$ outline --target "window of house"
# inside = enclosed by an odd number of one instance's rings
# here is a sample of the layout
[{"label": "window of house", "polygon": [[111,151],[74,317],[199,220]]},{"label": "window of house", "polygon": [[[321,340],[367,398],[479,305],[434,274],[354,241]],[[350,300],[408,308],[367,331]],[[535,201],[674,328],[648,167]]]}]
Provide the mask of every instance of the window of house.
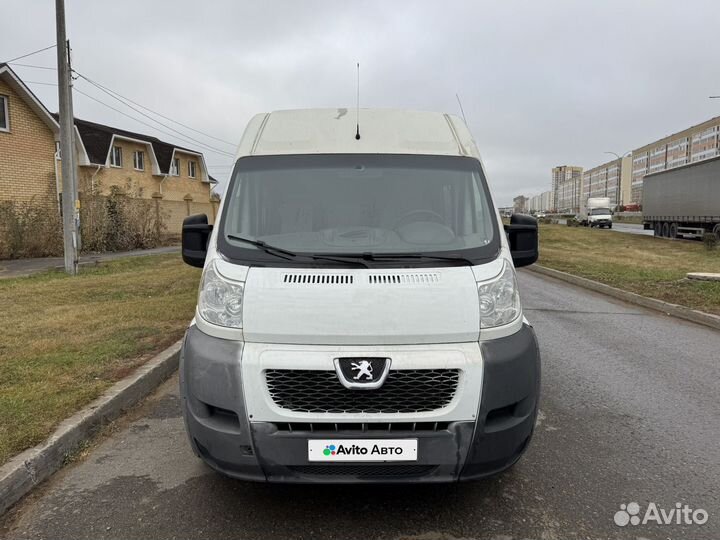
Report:
[{"label": "window of house", "polygon": [[180,174],[180,162],[179,158],[174,158],[171,165],[171,170],[170,172],[171,176],[179,176]]},{"label": "window of house", "polygon": [[110,166],[114,167],[122,167],[122,148],[118,146],[113,146],[111,154]]},{"label": "window of house", "polygon": [[139,171],[144,171],[144,152],[142,151],[135,151],[133,155],[134,161],[134,168]]},{"label": "window of house", "polygon": [[9,121],[8,100],[7,96],[0,95],[0,131],[9,131]]},{"label": "window of house", "polygon": [[188,175],[191,179],[196,177],[196,162],[194,161],[188,161]]}]

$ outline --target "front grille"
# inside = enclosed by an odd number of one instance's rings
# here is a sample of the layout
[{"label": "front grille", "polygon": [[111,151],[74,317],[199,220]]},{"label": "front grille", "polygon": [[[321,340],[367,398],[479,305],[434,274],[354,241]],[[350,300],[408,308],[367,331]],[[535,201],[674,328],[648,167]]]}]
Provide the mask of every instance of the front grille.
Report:
[{"label": "front grille", "polygon": [[271,398],[279,407],[297,412],[316,413],[413,413],[433,411],[447,406],[452,400],[457,390],[460,369],[391,370],[381,388],[373,390],[356,390],[345,388],[338,379],[335,371],[270,369],[265,371],[266,384]]},{"label": "front grille", "polygon": [[440,280],[440,273],[404,273],[392,274],[382,273],[380,274],[370,274],[368,277],[368,283],[372,285],[390,285],[413,284],[423,284],[438,283]]},{"label": "front grille", "polygon": [[380,478],[417,477],[429,474],[438,467],[435,465],[416,465],[418,464],[392,465],[383,464],[381,465],[353,465],[310,465],[288,466],[290,470],[304,475],[321,476],[344,476],[358,478]]},{"label": "front grille", "polygon": [[283,275],[283,283],[289,284],[320,285],[345,285],[352,284],[354,280],[352,275],[348,274],[329,274],[287,273]]},{"label": "front grille", "polygon": [[313,433],[317,434],[347,432],[373,433],[394,432],[432,432],[445,431],[449,429],[450,422],[399,422],[345,423],[313,423],[291,422],[273,423],[278,431],[290,433]]}]

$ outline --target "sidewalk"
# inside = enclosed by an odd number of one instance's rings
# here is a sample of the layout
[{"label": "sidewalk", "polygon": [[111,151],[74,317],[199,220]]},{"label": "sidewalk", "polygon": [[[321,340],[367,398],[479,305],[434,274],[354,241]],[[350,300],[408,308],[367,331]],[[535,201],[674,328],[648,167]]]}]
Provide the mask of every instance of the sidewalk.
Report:
[{"label": "sidewalk", "polygon": [[[27,276],[51,269],[64,267],[64,259],[61,257],[52,257],[50,258],[16,259],[12,260],[0,260],[0,279],[3,279]],[[127,257],[131,257],[180,252],[180,246],[169,246],[142,250],[136,250],[121,252],[114,252],[102,254],[94,254],[82,255],[80,258],[80,265],[91,265],[99,262],[112,260]]]}]

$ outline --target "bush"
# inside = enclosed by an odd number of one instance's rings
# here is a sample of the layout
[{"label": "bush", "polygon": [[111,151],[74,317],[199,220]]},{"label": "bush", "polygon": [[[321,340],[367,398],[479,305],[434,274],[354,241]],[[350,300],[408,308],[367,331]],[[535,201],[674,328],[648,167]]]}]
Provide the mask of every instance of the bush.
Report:
[{"label": "bush", "polygon": [[[83,252],[120,251],[155,247],[159,245],[165,228],[163,215],[159,210],[154,200],[142,199],[139,192],[130,196],[127,191],[113,185],[108,196],[81,194],[81,247]],[[39,204],[33,200],[26,203],[0,202],[0,259],[46,257],[63,255],[62,222],[57,207]]]},{"label": "bush", "polygon": [[108,196],[89,195],[82,197],[81,214],[81,231],[83,251],[101,252],[151,248],[160,244],[161,234],[165,227],[162,222],[162,216],[157,213],[155,202],[151,200],[132,197],[125,190],[113,185]]},{"label": "bush", "polygon": [[39,204],[32,200],[25,203],[21,202],[7,201],[0,203],[0,259],[59,256],[63,253],[62,230],[61,218],[56,207]]},{"label": "bush", "polygon": [[566,225],[569,227],[578,227],[580,226],[580,222],[578,221],[576,217],[566,218]]}]

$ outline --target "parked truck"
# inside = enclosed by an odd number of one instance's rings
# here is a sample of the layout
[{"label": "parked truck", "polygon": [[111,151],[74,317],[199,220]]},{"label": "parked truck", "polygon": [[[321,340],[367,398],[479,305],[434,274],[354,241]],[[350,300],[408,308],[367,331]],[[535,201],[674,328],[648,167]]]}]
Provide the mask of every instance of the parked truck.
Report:
[{"label": "parked truck", "polygon": [[706,233],[714,233],[720,241],[720,157],[645,176],[643,183],[643,218],[645,228],[654,230],[654,235],[658,237],[674,238],[688,236],[702,237]]},{"label": "parked truck", "polygon": [[588,198],[585,212],[581,214],[580,221],[583,226],[606,228],[612,228],[612,212],[610,209],[610,197],[594,197],[596,198]]}]

